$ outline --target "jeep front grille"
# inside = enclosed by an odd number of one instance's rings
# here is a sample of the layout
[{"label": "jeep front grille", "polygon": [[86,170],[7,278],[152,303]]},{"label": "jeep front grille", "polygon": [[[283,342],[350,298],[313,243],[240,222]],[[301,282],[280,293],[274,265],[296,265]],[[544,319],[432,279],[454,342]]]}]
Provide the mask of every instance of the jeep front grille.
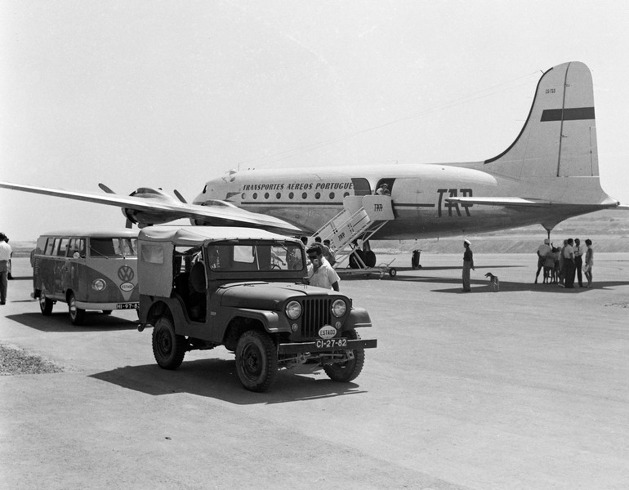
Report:
[{"label": "jeep front grille", "polygon": [[318,330],[324,325],[331,325],[331,308],[332,300],[327,298],[322,298],[320,299],[307,299],[303,301],[302,336],[305,338],[312,338],[318,336]]}]

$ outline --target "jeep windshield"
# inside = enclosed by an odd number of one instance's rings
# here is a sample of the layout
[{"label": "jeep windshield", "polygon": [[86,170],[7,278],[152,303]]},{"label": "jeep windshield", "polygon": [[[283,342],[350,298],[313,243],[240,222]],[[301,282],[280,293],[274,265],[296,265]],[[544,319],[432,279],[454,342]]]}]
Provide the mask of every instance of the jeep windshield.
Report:
[{"label": "jeep windshield", "polygon": [[237,243],[230,242],[226,243],[218,242],[207,246],[207,257],[210,269],[217,272],[226,271],[242,271],[246,272],[269,271],[296,271],[305,269],[304,255],[301,246],[295,243],[289,242],[238,241]]}]

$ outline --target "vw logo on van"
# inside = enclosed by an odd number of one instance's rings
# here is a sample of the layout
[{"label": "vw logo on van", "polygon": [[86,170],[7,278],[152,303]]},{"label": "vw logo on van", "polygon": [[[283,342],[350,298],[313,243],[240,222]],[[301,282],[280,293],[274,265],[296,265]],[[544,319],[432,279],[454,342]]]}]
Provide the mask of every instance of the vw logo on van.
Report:
[{"label": "vw logo on van", "polygon": [[124,265],[126,266],[121,266],[118,271],[118,276],[121,281],[128,282],[132,280],[133,280],[135,273],[134,275],[134,270],[130,266]]}]

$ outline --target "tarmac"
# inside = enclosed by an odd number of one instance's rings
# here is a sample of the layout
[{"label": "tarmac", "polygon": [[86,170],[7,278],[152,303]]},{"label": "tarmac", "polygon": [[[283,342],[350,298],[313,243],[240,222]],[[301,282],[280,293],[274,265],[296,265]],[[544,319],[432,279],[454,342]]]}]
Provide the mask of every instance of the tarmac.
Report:
[{"label": "tarmac", "polygon": [[[188,352],[182,366],[174,372],[158,368],[151,351],[151,330],[137,332],[135,312],[115,312],[110,316],[91,314],[85,327],[73,327],[63,304],[56,304],[51,318],[40,315],[38,303],[30,298],[32,283],[28,259],[14,259],[7,305],[0,307],[0,345],[19,348],[59,365],[63,373],[0,376],[0,478],[2,488],[36,489],[379,488],[470,489],[627,489],[629,485],[629,254],[596,254],[593,288],[562,289],[555,285],[533,284],[536,262],[534,254],[476,254],[471,293],[461,292],[461,255],[422,255],[422,270],[409,270],[411,256],[381,257],[399,269],[396,278],[343,278],[340,290],[370,312],[374,327],[359,331],[364,338],[378,338],[378,349],[368,349],[363,373],[351,384],[332,383],[322,372],[281,372],[271,392],[260,394],[244,391],[236,376],[233,355],[224,349]],[[483,274],[491,272],[500,278],[501,291],[492,293]]]}]

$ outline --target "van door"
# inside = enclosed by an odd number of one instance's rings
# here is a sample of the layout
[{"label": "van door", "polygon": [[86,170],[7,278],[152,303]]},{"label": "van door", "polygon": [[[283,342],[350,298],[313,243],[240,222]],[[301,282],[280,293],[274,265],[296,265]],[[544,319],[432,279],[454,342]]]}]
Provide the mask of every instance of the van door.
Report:
[{"label": "van door", "polygon": [[66,237],[56,239],[58,242],[55,248],[56,250],[56,256],[54,268],[55,280],[55,284],[54,295],[62,298],[65,296],[65,292],[67,288],[69,272],[69,265],[66,256],[69,240],[70,239]]}]

